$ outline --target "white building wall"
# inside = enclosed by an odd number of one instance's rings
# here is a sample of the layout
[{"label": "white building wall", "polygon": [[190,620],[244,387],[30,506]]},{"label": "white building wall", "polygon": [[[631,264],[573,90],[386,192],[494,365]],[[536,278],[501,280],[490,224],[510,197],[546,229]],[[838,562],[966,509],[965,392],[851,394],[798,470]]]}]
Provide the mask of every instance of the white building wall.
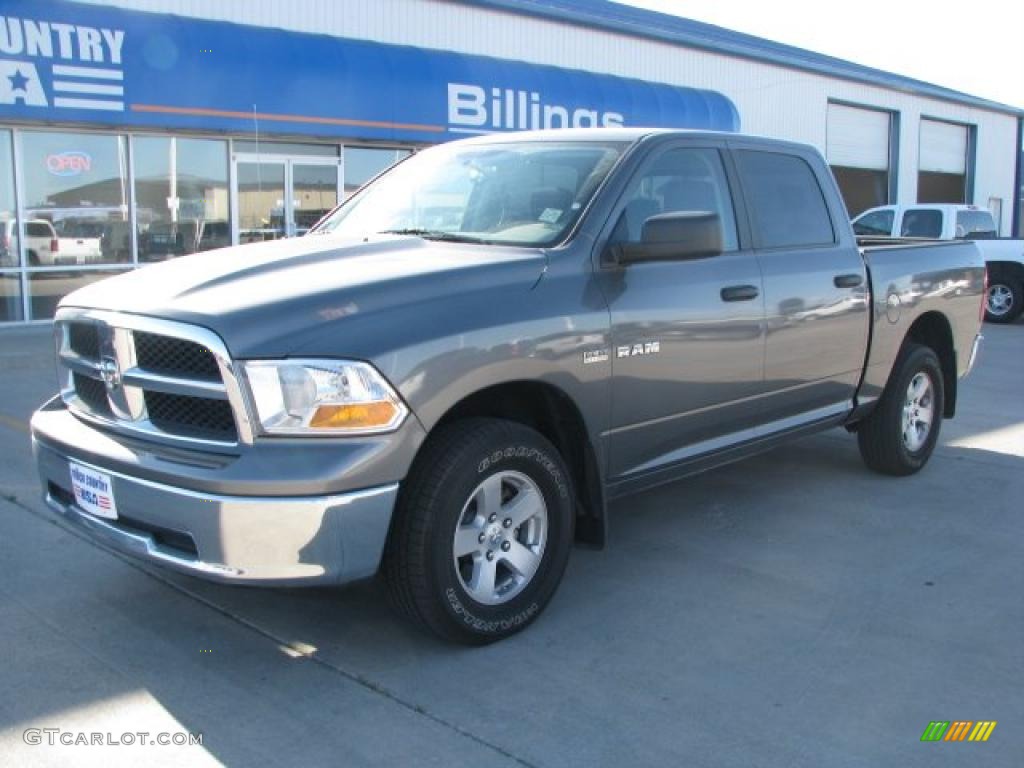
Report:
[{"label": "white building wall", "polygon": [[827,102],[832,99],[899,112],[900,118],[898,203],[916,202],[919,120],[924,116],[979,126],[973,202],[985,206],[991,196],[1003,199],[1003,232],[1010,230],[1015,199],[1014,172],[1018,148],[1015,116],[729,56],[684,48],[667,43],[442,0],[218,0],[82,0],[98,4],[292,30],[512,59],[719,91],[733,100],[740,114],[743,131],[812,144],[824,153],[826,142]]}]

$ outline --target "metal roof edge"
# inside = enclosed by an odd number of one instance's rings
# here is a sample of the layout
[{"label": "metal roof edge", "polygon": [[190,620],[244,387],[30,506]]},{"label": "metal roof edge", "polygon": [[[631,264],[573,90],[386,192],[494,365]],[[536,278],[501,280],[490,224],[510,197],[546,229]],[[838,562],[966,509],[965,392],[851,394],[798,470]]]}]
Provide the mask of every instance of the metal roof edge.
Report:
[{"label": "metal roof edge", "polygon": [[709,24],[605,0],[451,0],[452,2],[552,20],[665,42],[714,53],[724,54],[885,88],[1024,118],[1024,108],[1018,108],[905,76]]}]

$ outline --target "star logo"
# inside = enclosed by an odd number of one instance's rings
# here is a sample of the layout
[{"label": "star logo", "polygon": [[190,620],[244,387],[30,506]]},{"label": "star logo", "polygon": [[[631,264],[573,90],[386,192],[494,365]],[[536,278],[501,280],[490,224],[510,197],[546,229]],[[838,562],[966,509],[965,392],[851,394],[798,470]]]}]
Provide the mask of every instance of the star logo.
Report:
[{"label": "star logo", "polygon": [[8,80],[10,81],[12,91],[20,90],[21,91],[27,91],[27,86],[30,79],[19,70],[15,70],[13,75],[8,76]]},{"label": "star logo", "polygon": [[[48,107],[48,102],[36,66],[30,62],[13,61],[0,59],[0,105],[21,105],[31,107]],[[3,17],[0,15],[0,37],[2,37]]]}]

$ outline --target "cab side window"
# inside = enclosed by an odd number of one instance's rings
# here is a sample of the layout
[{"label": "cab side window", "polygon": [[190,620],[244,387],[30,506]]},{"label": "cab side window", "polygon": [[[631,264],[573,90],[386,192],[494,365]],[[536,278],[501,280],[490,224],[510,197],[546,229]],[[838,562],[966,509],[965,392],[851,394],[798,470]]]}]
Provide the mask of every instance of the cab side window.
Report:
[{"label": "cab side window", "polygon": [[821,246],[835,244],[835,233],[822,190],[809,164],[798,156],[766,151],[742,150],[736,153],[737,163],[751,212],[752,224],[759,236],[762,248],[791,248]]},{"label": "cab side window", "polygon": [[625,205],[612,237],[612,242],[640,242],[643,224],[651,216],[664,213],[690,211],[712,212],[719,215],[724,251],[735,251],[738,247],[735,216],[727,182],[718,150],[706,148],[683,148],[667,151],[657,158],[638,178],[633,180],[626,194]]},{"label": "cab side window", "polygon": [[892,229],[895,213],[892,209],[891,210],[877,211],[863,216],[856,221],[853,226],[855,234],[861,236],[880,236],[887,237],[892,234]]},{"label": "cab side window", "polygon": [[915,209],[904,213],[901,231],[901,237],[936,238],[941,237],[942,229],[942,212],[937,209]]}]

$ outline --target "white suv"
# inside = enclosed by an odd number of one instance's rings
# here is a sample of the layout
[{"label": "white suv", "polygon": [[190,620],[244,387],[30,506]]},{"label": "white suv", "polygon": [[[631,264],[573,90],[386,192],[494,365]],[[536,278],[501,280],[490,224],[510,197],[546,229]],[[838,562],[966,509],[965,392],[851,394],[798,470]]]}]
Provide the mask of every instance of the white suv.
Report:
[{"label": "white suv", "polygon": [[[59,251],[59,241],[53,225],[45,219],[32,219],[24,222],[26,239],[25,244],[26,259],[29,266],[51,266],[56,264]],[[0,266],[19,266],[19,241],[17,222],[13,219],[0,222]]]}]

